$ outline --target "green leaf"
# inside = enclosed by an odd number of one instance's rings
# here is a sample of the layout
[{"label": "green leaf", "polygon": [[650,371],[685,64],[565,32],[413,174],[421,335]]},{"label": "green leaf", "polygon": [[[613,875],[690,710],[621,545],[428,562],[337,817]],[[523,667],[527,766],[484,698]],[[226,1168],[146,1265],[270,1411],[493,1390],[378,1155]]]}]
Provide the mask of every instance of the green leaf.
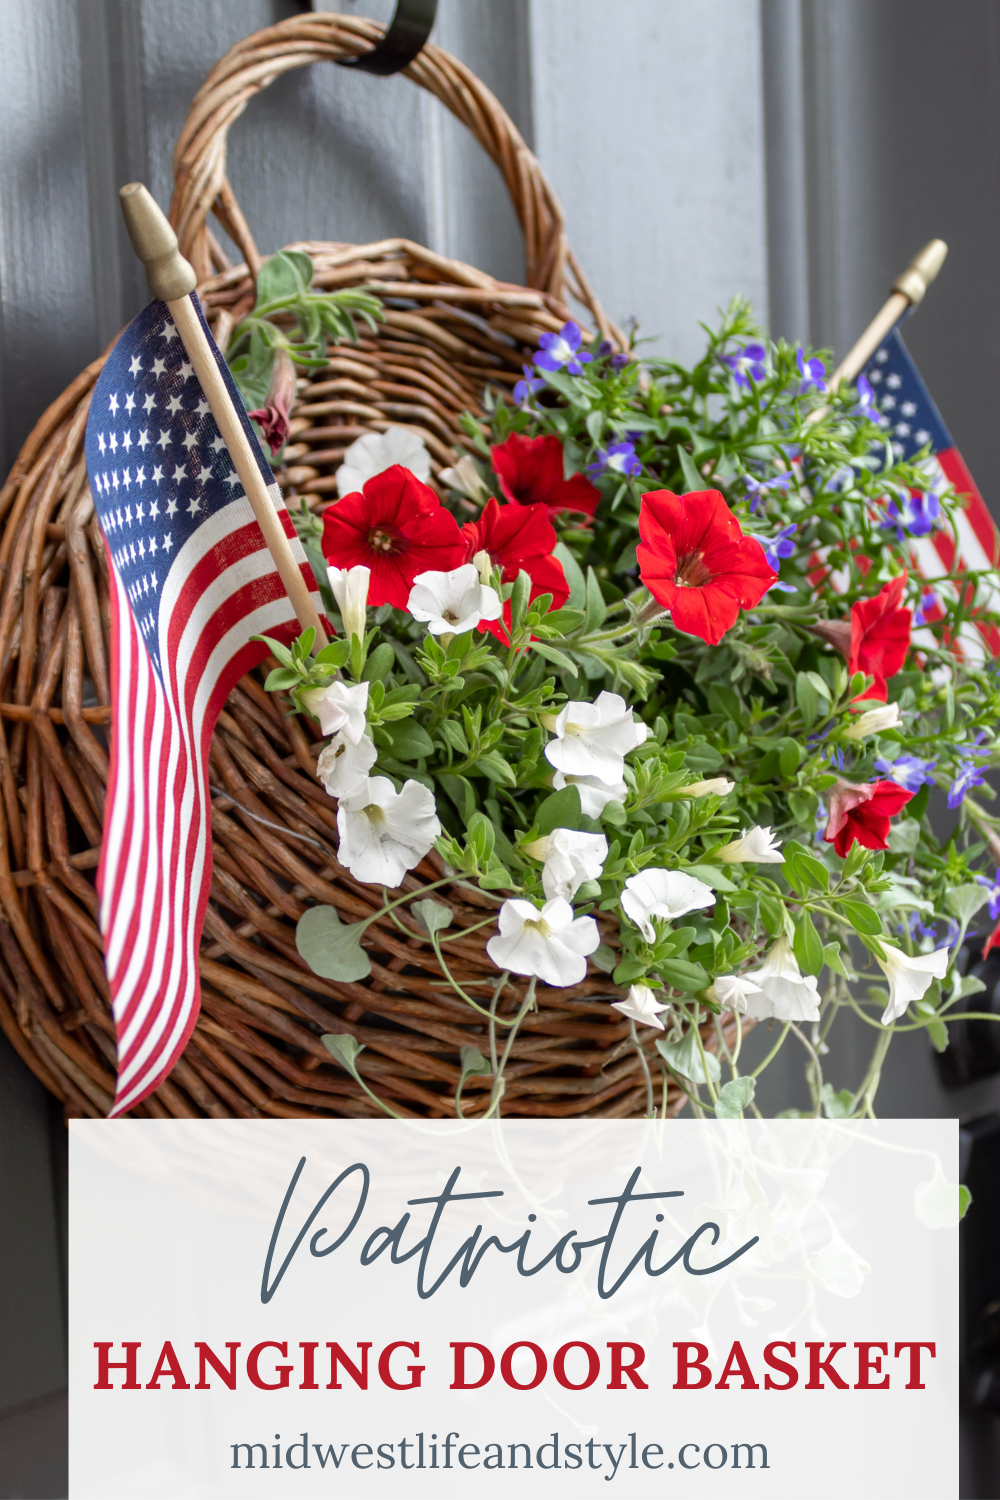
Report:
[{"label": "green leaf", "polygon": [[469,1076],[486,1076],[491,1074],[492,1070],[490,1062],[477,1048],[467,1045],[460,1048],[460,1056],[461,1072],[457,1092],[461,1092],[465,1082]]},{"label": "green leaf", "polygon": [[768,895],[762,893],[759,897],[760,917],[768,935],[775,938],[785,931],[784,909],[780,901]]},{"label": "green leaf", "polygon": [[371,682],[384,680],[395,664],[395,654],[391,646],[383,641],[368,657],[361,679]]},{"label": "green leaf", "polygon": [[467,834],[469,844],[474,848],[480,867],[485,868],[489,863],[494,851],[497,831],[494,825],[486,815],[477,811],[468,822]]},{"label": "green leaf", "polygon": [[540,836],[550,833],[556,828],[579,829],[582,819],[579,791],[574,785],[569,785],[543,799],[536,812],[535,821]]},{"label": "green leaf", "polygon": [[313,275],[313,266],[310,257],[302,252],[294,251],[281,251],[266,260],[260,268],[257,278],[257,295],[255,311],[282,298],[302,296],[308,289]]},{"label": "green leaf", "polygon": [[706,1051],[702,1061],[702,1050],[698,1044],[693,1027],[689,1026],[682,1041],[669,1043],[662,1039],[656,1040],[656,1048],[672,1070],[695,1083],[717,1082],[721,1076],[720,1064],[714,1054]]},{"label": "green leaf", "polygon": [[552,554],[561,564],[570,593],[567,602],[573,609],[580,610],[586,609],[587,590],[585,577],[576,560],[566,545],[561,540],[553,550]]},{"label": "green leaf", "polygon": [[854,1106],[854,1095],[848,1090],[834,1091],[832,1084],[826,1082],[821,1089],[821,1100],[824,1113],[827,1119],[842,1119],[849,1116]]},{"label": "green leaf", "polygon": [[324,978],[350,982],[366,978],[371,972],[371,963],[368,955],[361,947],[361,939],[369,923],[363,922],[343,925],[333,907],[325,905],[308,909],[299,920],[296,930],[296,945],[300,955],[314,973]]},{"label": "green leaf", "polygon": [[391,752],[394,757],[402,761],[413,761],[433,754],[434,748],[433,742],[425,730],[410,719],[393,725],[391,732],[384,729],[379,731],[380,736],[384,735],[391,740]]},{"label": "green leaf", "polygon": [[645,962],[636,958],[626,957],[618,964],[613,973],[614,982],[621,986],[630,985],[644,977],[647,972],[648,966]]},{"label": "green leaf", "polygon": [[463,757],[467,757],[471,751],[462,728],[454,720],[444,720],[439,726],[439,731],[450,748]]},{"label": "green leaf", "polygon": [[537,640],[532,640],[531,645],[533,651],[562,670],[567,671],[574,675],[579,675],[579,668],[576,663],[564,653],[547,643]]},{"label": "green leaf", "polygon": [[426,898],[418,902],[413,903],[411,909],[430,936],[449,927],[453,917],[453,910],[449,907],[430,898]]},{"label": "green leaf", "polygon": [[585,630],[589,632],[597,630],[604,621],[607,611],[600,585],[593,568],[587,567],[586,590]]},{"label": "green leaf", "polygon": [[786,874],[790,872],[795,888],[801,891],[814,890],[827,891],[829,886],[829,872],[820,860],[790,840],[783,847],[786,863]]},{"label": "green leaf", "polygon": [[796,923],[793,944],[793,949],[801,969],[809,975],[818,976],[822,971],[824,959],[824,948],[809,912],[803,912]]},{"label": "green leaf", "polygon": [[970,883],[951,888],[946,894],[945,903],[954,916],[965,926],[971,919],[989,899],[989,890],[977,884]]},{"label": "green leaf", "polygon": [[721,1088],[715,1110],[718,1117],[726,1119],[740,1118],[746,1108],[755,1096],[755,1079],[751,1076],[745,1076],[728,1082]]},{"label": "green leaf", "polygon": [[960,1184],[958,1189],[959,1199],[959,1205],[958,1216],[960,1222],[963,1218],[973,1200],[970,1190],[963,1184]]},{"label": "green leaf", "polygon": [[602,943],[590,956],[590,962],[602,973],[612,973],[616,967],[617,957],[614,950],[609,945]]},{"label": "green leaf", "polygon": [[657,970],[666,984],[685,992],[694,993],[707,987],[710,983],[710,976],[700,964],[681,959],[668,959],[657,964]]},{"label": "green leaf", "polygon": [[354,1036],[348,1033],[341,1034],[322,1034],[321,1039],[322,1043],[346,1071],[360,1083],[356,1059],[365,1048]]},{"label": "green leaf", "polygon": [[438,779],[467,826],[476,809],[475,793],[470,783],[465,777],[448,773],[441,773]]},{"label": "green leaf", "polygon": [[492,781],[503,785],[516,786],[517,780],[515,773],[507,760],[498,751],[488,751],[480,756],[473,767],[474,771],[485,775]]},{"label": "green leaf", "polygon": [[699,472],[693,460],[684,447],[680,446],[677,450],[677,454],[681,468],[686,492],[697,492],[704,491],[706,487],[706,480]]},{"label": "green leaf", "polygon": [[558,610],[549,612],[545,617],[545,625],[557,628],[563,634],[569,634],[577,630],[585,623],[585,611],[564,606]]},{"label": "green leaf", "polygon": [[796,700],[804,721],[806,728],[811,728],[818,715],[819,703],[819,696],[810,676],[803,672],[797,672],[796,677]]},{"label": "green leaf", "polygon": [[841,900],[838,904],[838,909],[844,918],[860,935],[877,936],[883,932],[881,917],[872,908],[854,900]]},{"label": "green leaf", "polygon": [[525,615],[527,610],[532,583],[531,577],[525,570],[521,569],[516,580],[513,585],[510,601],[512,628],[516,633],[523,627]]},{"label": "green leaf", "polygon": [[824,945],[823,953],[824,963],[835,973],[846,980],[850,980],[853,976],[848,971],[841,958],[841,948],[839,943],[834,941]]},{"label": "green leaf", "polygon": [[703,864],[695,864],[684,869],[684,873],[702,881],[714,890],[730,893],[735,892],[738,888],[729,876],[716,866]]},{"label": "green leaf", "polygon": [[904,818],[891,827],[889,835],[889,850],[895,854],[907,854],[915,852],[918,846],[920,837],[920,825],[918,821],[912,818]]}]

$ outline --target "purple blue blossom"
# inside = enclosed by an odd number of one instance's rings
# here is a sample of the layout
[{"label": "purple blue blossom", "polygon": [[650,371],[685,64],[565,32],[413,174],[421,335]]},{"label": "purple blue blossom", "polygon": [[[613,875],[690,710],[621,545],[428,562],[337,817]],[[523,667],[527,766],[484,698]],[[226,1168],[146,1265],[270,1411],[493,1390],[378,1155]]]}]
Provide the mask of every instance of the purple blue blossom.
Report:
[{"label": "purple blue blossom", "polygon": [[898,541],[902,541],[905,535],[916,537],[926,536],[934,529],[941,515],[941,504],[938,495],[933,491],[910,493],[890,501],[886,508],[886,520],[881,523],[882,529],[895,530]]},{"label": "purple blue blossom", "polygon": [[629,442],[619,442],[610,445],[606,450],[598,448],[596,458],[587,468],[587,473],[593,478],[609,472],[626,477],[635,477],[642,472],[642,464],[636,455],[634,445]]},{"label": "purple blue blossom", "polygon": [[858,401],[851,411],[850,415],[869,420],[877,425],[884,425],[886,420],[879,411],[876,404],[875,395],[869,382],[865,376],[860,375],[857,382]]},{"label": "purple blue blossom", "polygon": [[923,626],[931,623],[930,612],[934,611],[934,618],[938,618],[941,607],[940,602],[935,592],[931,589],[926,589],[923,593],[913,617],[914,626]]},{"label": "purple blue blossom", "polygon": [[571,320],[566,322],[558,333],[548,332],[541,334],[539,339],[540,351],[535,358],[535,364],[538,368],[549,371],[563,370],[572,375],[582,375],[582,365],[592,361],[591,353],[581,352],[582,334],[579,326]]},{"label": "purple blue blossom", "polygon": [[992,881],[987,876],[979,875],[975,877],[977,883],[989,891],[989,899],[988,908],[991,919],[995,921],[1000,919],[1000,869],[998,869],[996,879]]},{"label": "purple blue blossom", "polygon": [[942,919],[946,921],[946,929],[943,936],[938,937],[936,921],[924,922],[920,913],[915,911],[909,913],[905,920],[898,928],[901,933],[909,935],[914,941],[929,940],[933,941],[936,950],[952,946],[957,940],[961,931],[960,924],[953,918]]},{"label": "purple blue blossom", "polygon": [[729,368],[737,384],[747,389],[751,388],[751,381],[759,381],[765,379],[767,352],[765,346],[759,343],[748,343],[737,354],[721,356],[721,362]]},{"label": "purple blue blossom", "polygon": [[546,383],[544,377],[532,375],[532,366],[524,364],[523,369],[524,378],[516,383],[513,389],[513,400],[519,405],[524,403],[530,395],[545,387]]},{"label": "purple blue blossom", "polygon": [[934,785],[933,772],[936,766],[936,761],[926,761],[912,755],[902,755],[892,762],[880,756],[874,760],[874,767],[883,776],[892,780],[907,791],[914,794],[925,784]]},{"label": "purple blue blossom", "polygon": [[826,371],[822,359],[815,357],[806,359],[803,350],[799,348],[796,354],[796,360],[799,371],[802,378],[798,390],[799,396],[807,394],[812,391],[822,394],[826,393],[827,387],[825,377]]},{"label": "purple blue blossom", "polygon": [[629,354],[620,352],[612,355],[610,362],[611,369],[618,373],[629,363]]},{"label": "purple blue blossom", "polygon": [[986,736],[986,731],[980,731],[964,755],[960,759],[958,773],[950,788],[947,803],[948,807],[953,810],[962,804],[968,792],[985,781],[985,768],[976,762],[977,758],[989,753],[972,748],[981,743]]},{"label": "purple blue blossom", "polygon": [[782,490],[786,491],[794,476],[790,470],[776,476],[758,481],[749,474],[744,474],[742,478],[750,502],[749,509],[751,514],[756,513],[759,505],[764,504],[766,509],[766,496],[768,492]]},{"label": "purple blue blossom", "polygon": [[[791,537],[797,529],[797,523],[792,523],[779,531],[773,538],[757,537],[765,555],[769,567],[777,574],[780,570],[781,560],[793,556],[795,549]],[[770,586],[769,591],[796,592],[796,586],[779,580]]]}]

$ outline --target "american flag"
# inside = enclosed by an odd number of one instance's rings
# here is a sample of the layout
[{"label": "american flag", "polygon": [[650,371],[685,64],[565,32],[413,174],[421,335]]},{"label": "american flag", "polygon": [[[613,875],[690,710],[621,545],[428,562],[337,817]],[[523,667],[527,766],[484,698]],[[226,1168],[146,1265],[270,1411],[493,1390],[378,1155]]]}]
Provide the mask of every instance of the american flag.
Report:
[{"label": "american flag", "polygon": [[[267,653],[251,636],[266,632],[286,641],[299,633],[292,608],[167,306],[155,300],[128,327],[112,351],[94,388],[86,434],[86,468],[110,563],[113,734],[104,837],[98,879],[106,962],[118,1038],[118,1083],[113,1115],[131,1109],[165,1080],[195,1027],[200,1005],[198,951],[212,873],[208,751],[217,716],[233,684]],[[209,335],[212,348],[309,588],[313,576],[227,368]]]},{"label": "american flag", "polygon": [[[915,570],[929,582],[951,572],[995,570],[1000,559],[1000,535],[988,509],[962,457],[944,423],[897,328],[892,330],[863,371],[897,455],[910,460],[928,443],[932,454],[926,462],[928,491],[939,490],[948,481],[967,504],[956,516],[957,548],[950,529],[943,528],[909,540]],[[987,647],[994,656],[1000,654],[1000,634],[993,627],[962,626],[960,645],[963,655],[982,661]],[[930,602],[922,612],[930,623],[944,612]]]}]

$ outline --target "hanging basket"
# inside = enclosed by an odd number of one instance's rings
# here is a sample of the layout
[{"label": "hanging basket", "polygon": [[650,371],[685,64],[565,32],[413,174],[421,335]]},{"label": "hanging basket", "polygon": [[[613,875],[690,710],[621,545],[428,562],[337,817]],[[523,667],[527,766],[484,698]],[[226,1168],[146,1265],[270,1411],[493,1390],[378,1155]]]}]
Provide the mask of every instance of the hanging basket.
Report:
[{"label": "hanging basket", "polygon": [[[335,805],[313,775],[318,747],[306,722],[286,716],[255,672],[238,683],[219,718],[210,759],[214,874],[200,957],[203,1011],[185,1052],[167,1081],[131,1113],[154,1118],[367,1116],[378,1110],[319,1042],[324,1032],[350,1033],[365,1045],[359,1071],[400,1116],[453,1117],[462,1046],[490,1051],[482,1020],[448,987],[432,951],[381,916],[367,930],[372,978],[343,984],[314,976],[296,953],[295,923],[312,902],[331,903],[347,922],[368,918],[381,904],[377,891],[353,880],[338,862]],[[108,662],[109,602],[106,556],[87,485],[82,444],[91,391],[104,360],[97,360],[47,409],[20,454],[0,496],[0,1026],[27,1064],[72,1115],[105,1116],[114,1097],[116,1048],[93,878],[99,858],[112,721]],[[336,496],[335,471],[358,436],[400,425],[419,433],[432,457],[432,481],[459,457],[461,413],[481,415],[484,388],[511,389],[543,332],[558,329],[570,314],[564,300],[569,293],[606,338],[617,339],[566,243],[560,206],[532,154],[493,95],[458,60],[429,45],[405,71],[468,127],[502,172],[525,233],[527,287],[515,287],[400,238],[363,246],[303,241],[319,287],[365,286],[387,300],[385,322],[355,345],[330,347],[330,368],[302,381],[278,482],[289,505],[319,509]],[[303,15],[243,40],[215,66],[191,106],[175,155],[171,217],[220,346],[253,305],[260,256],[225,174],[226,134],[252,97],[289,69],[363,54],[383,33],[373,22],[333,15]],[[522,1024],[505,1072],[504,1115],[626,1117],[647,1112],[646,1078],[624,1018],[608,1003],[623,996],[593,965],[584,983],[565,989],[538,988],[537,1007]],[[484,949],[489,927],[449,943],[449,964],[461,985],[499,978]],[[435,891],[453,910],[455,928],[474,927],[498,905],[493,896],[460,882]],[[663,1079],[648,1031],[645,1044],[658,1108],[674,1113],[685,1097]],[[467,1117],[485,1112],[492,1078],[468,1077],[462,1101]],[[211,210],[246,261],[231,267],[206,222]],[[402,884],[410,892],[443,876],[433,853]],[[526,982],[510,980],[498,1001],[501,1017],[519,1010]]]}]

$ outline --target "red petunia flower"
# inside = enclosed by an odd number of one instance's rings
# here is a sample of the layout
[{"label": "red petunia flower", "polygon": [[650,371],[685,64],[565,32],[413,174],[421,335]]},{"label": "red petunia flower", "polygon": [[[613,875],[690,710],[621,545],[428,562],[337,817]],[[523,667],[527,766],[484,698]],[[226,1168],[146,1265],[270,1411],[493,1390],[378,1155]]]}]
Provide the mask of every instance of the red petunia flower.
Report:
[{"label": "red petunia flower", "polygon": [[405,610],[415,576],[427,571],[450,571],[464,564],[466,546],[457,522],[431,489],[398,464],[368,479],[362,491],[347,495],[325,510],[322,549],[327,561],[343,570],[359,564],[371,569],[368,602],[373,607],[386,603]]},{"label": "red petunia flower", "polygon": [[584,475],[577,473],[569,479],[564,478],[563,446],[552,434],[530,439],[520,434],[512,434],[504,442],[491,447],[491,460],[503,493],[509,500],[523,505],[544,504],[551,510],[570,510],[594,515],[601,494]]},{"label": "red petunia flower", "polygon": [[851,673],[861,672],[874,677],[873,685],[858,698],[870,698],[885,702],[887,698],[887,679],[902,669],[910,643],[911,610],[899,605],[908,576],[905,571],[885,585],[876,596],[854,603],[851,614],[851,644],[848,665]]},{"label": "red petunia flower", "polygon": [[[559,609],[570,596],[562,565],[552,554],[558,539],[549,519],[547,507],[540,504],[525,506],[512,503],[501,506],[495,498],[491,498],[476,521],[465,524],[462,529],[466,544],[466,560],[471,561],[480,551],[486,551],[492,564],[503,569],[503,582],[513,583],[522,569],[532,580],[530,600],[547,593],[552,595],[552,609]],[[503,609],[503,623],[482,621],[479,630],[488,630],[505,643],[509,643],[510,605],[506,600]]]},{"label": "red petunia flower", "polygon": [[715,646],[736,620],[740,609],[756,605],[778,577],[768,564],[759,541],[746,536],[719,492],[710,490],[678,496],[668,491],[647,492],[641,499],[639,529],[642,540],[637,550],[641,580],[660,604],[670,611],[674,627]]},{"label": "red petunia flower", "polygon": [[856,840],[865,848],[880,850],[888,848],[890,820],[914,795],[893,781],[884,779],[873,783],[858,785],[839,780],[831,795],[828,822],[823,837],[826,842],[833,843],[836,853],[844,858]]}]

